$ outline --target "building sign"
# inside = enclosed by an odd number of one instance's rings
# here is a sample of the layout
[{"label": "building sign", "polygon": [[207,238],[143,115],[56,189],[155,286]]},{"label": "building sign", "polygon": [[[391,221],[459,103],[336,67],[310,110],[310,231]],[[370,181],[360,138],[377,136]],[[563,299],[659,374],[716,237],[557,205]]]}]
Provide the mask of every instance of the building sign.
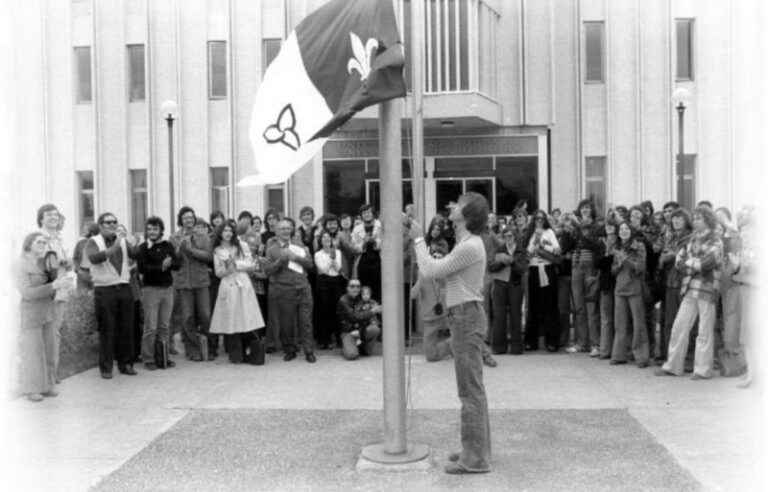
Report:
[{"label": "building sign", "polygon": [[[425,138],[424,147],[424,156],[459,156],[482,155],[536,155],[538,151],[538,141],[536,136],[522,136],[518,137],[502,136],[450,136]],[[349,159],[375,157],[379,156],[377,139],[347,139],[345,140],[328,140],[323,149],[323,159]],[[409,139],[403,139],[402,144],[402,150],[403,156],[409,156],[412,146]]]}]

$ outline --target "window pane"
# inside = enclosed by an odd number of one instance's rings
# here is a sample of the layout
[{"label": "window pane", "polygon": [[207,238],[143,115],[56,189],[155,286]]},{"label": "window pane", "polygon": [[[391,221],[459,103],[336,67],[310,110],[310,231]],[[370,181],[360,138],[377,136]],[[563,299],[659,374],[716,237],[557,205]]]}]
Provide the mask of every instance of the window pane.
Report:
[{"label": "window pane", "polygon": [[360,160],[350,161],[324,161],[325,212],[339,215],[343,213],[356,214],[359,208],[365,201],[364,161]]},{"label": "window pane", "polygon": [[463,193],[463,180],[438,179],[440,180],[436,180],[436,213],[442,214],[446,216],[448,215],[447,207],[449,203],[457,201],[459,196]]},{"label": "window pane", "polygon": [[693,78],[692,67],[692,59],[693,55],[692,50],[692,21],[688,19],[676,20],[676,41],[677,63],[676,78],[679,80],[690,80]]},{"label": "window pane", "polygon": [[521,200],[527,202],[527,209],[529,213],[538,208],[538,157],[498,157],[496,161],[496,213],[506,215],[510,215]]},{"label": "window pane", "polygon": [[484,196],[488,202],[489,206],[489,209],[493,210],[493,181],[492,177],[487,179],[469,180],[466,181],[466,187],[465,192],[475,192]]},{"label": "window pane", "polygon": [[603,22],[584,22],[585,42],[586,78],[588,82],[603,82]]},{"label": "window pane", "polygon": [[[379,163],[378,159],[367,159],[367,168],[366,177],[369,178],[375,179],[380,177],[379,172]],[[403,179],[411,178],[411,168],[409,159],[403,159],[401,162],[401,173]]]},{"label": "window pane", "polygon": [[457,58],[456,47],[456,38],[458,34],[456,31],[455,0],[448,0],[447,8],[448,6],[448,49],[450,65],[449,78],[447,89],[452,90],[457,90],[456,71],[456,62]]},{"label": "window pane", "polygon": [[691,211],[695,204],[695,176],[696,154],[685,154],[682,166],[678,158],[677,169],[677,200],[680,205]]},{"label": "window pane", "polygon": [[285,213],[284,200],[284,190],[283,186],[278,188],[268,188],[268,209],[272,209],[281,215]]},{"label": "window pane", "polygon": [[605,174],[605,156],[593,156],[591,157],[586,157],[586,178],[595,177],[604,178]]},{"label": "window pane", "polygon": [[403,17],[402,36],[405,46],[404,54],[405,58],[404,71],[404,75],[406,86],[406,91],[410,92],[412,88],[412,80],[411,59],[412,61],[411,48],[412,43],[411,36],[411,5],[410,0],[403,0]]},{"label": "window pane", "polygon": [[93,171],[81,171],[76,174],[78,174],[78,179],[80,190],[88,190],[93,191],[94,187],[93,180]]},{"label": "window pane", "polygon": [[80,171],[76,173],[78,185],[79,226],[81,230],[85,225],[95,221],[94,197],[93,190],[93,171]]},{"label": "window pane", "polygon": [[434,93],[440,90],[438,83],[438,71],[440,68],[438,61],[437,51],[439,42],[439,34],[437,31],[437,18],[438,12],[437,5],[437,0],[430,0],[429,6],[425,7],[430,10],[430,23],[429,30],[431,38],[430,41],[431,57],[430,57],[432,77],[431,84],[431,89]]},{"label": "window pane", "polygon": [[209,98],[215,99],[218,98],[224,98],[227,96],[226,51],[226,42],[222,41],[208,41],[208,61],[209,83]]},{"label": "window pane", "polygon": [[82,103],[91,102],[92,98],[91,77],[91,60],[90,47],[74,47],[75,60],[76,84],[76,103]]},{"label": "window pane", "polygon": [[262,78],[267,68],[277,56],[281,47],[282,40],[278,38],[271,39],[264,39],[262,43]]},{"label": "window pane", "polygon": [[216,187],[227,186],[229,185],[229,181],[228,174],[229,169],[226,167],[211,167],[211,184]]},{"label": "window pane", "polygon": [[491,157],[471,158],[439,158],[435,159],[435,171],[434,176],[439,177],[479,176],[490,176],[493,172],[493,161]]},{"label": "window pane", "polygon": [[225,167],[210,167],[211,198],[211,211],[221,211],[226,217],[230,217],[229,204],[229,168]]},{"label": "window pane", "polygon": [[460,53],[459,57],[460,65],[460,90],[469,90],[469,42],[468,19],[468,14],[470,7],[470,1],[462,1],[460,4],[460,11],[459,15],[460,25]]},{"label": "window pane", "polygon": [[129,101],[141,101],[145,100],[145,70],[144,45],[128,45],[129,77]]},{"label": "window pane", "polygon": [[[381,210],[381,201],[380,182],[377,178],[376,180],[367,180],[368,194],[368,203],[373,206],[374,210],[379,211]],[[408,180],[403,180],[401,190],[403,207],[408,204],[413,204],[413,189],[411,179]]]},{"label": "window pane", "polygon": [[147,217],[147,205],[146,170],[130,170],[131,190],[131,208],[132,232],[136,233],[144,231],[144,224]]}]

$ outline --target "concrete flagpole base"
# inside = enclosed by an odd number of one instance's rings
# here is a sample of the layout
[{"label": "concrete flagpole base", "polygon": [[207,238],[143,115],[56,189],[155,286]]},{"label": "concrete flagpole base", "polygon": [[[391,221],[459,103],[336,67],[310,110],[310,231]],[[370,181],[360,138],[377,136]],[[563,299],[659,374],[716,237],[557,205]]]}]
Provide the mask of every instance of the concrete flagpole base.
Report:
[{"label": "concrete flagpole base", "polygon": [[386,451],[384,443],[377,443],[364,447],[356,465],[357,471],[425,471],[431,468],[430,452],[429,447],[425,444],[409,444],[405,452],[397,454],[391,454]]}]

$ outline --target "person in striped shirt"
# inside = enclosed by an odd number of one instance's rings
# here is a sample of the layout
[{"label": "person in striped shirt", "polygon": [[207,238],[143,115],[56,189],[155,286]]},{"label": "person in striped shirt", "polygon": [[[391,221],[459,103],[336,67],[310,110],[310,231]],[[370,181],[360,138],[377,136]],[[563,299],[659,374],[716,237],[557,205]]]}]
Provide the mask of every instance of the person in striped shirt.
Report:
[{"label": "person in striped shirt", "polygon": [[410,234],[413,240],[419,271],[425,280],[446,279],[445,307],[447,311],[447,323],[450,328],[458,392],[461,403],[461,452],[451,454],[445,472],[451,474],[482,473],[490,471],[490,432],[487,399],[483,382],[483,364],[482,357],[487,320],[483,304],[483,290],[486,265],[486,253],[481,234],[486,226],[489,212],[488,202],[481,194],[471,192],[461,196],[458,201],[450,207],[450,219],[453,223],[456,234],[456,245],[445,257],[437,259],[429,255],[421,227],[417,221],[411,221]]}]

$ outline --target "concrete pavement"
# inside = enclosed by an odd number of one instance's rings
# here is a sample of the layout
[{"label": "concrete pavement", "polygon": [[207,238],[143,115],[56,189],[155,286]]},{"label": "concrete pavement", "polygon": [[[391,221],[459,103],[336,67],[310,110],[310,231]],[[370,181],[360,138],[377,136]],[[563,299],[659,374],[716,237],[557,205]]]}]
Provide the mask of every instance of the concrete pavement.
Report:
[{"label": "concrete pavement", "polygon": [[[7,404],[5,422],[12,449],[8,461],[12,490],[85,490],[99,483],[186,416],[197,412],[231,410],[381,410],[381,357],[370,357],[353,362],[343,361],[339,355],[321,351],[317,364],[310,365],[301,358],[285,363],[278,357],[269,357],[266,366],[232,365],[223,357],[214,362],[194,363],[181,360],[175,369],[148,372],[139,367],[139,377],[117,375],[113,380],[101,380],[95,368],[67,379],[59,386],[61,395],[38,404],[17,399]],[[762,394],[755,389],[743,390],[735,388],[736,379],[722,378],[706,381],[653,376],[653,369],[639,369],[630,365],[616,367],[583,355],[545,354],[540,352],[521,356],[498,356],[499,367],[485,370],[485,381],[491,410],[624,409],[707,490],[759,490],[757,458],[762,451],[756,433],[761,427]],[[420,411],[458,409],[452,360],[428,364],[421,355],[414,355],[409,362],[409,409]]]}]

